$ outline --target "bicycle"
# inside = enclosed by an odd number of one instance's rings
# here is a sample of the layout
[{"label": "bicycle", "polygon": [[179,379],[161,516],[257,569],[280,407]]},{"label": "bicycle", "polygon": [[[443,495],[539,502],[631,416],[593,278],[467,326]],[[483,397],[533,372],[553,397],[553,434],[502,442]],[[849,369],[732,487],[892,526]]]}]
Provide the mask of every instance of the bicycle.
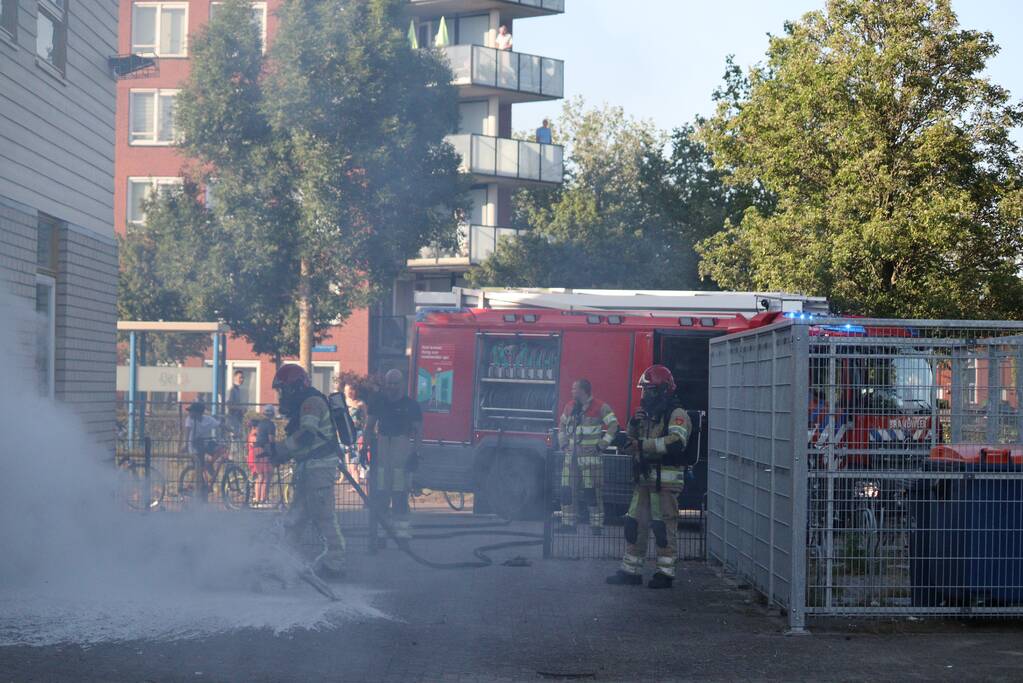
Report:
[{"label": "bicycle", "polygon": [[[247,473],[244,468],[230,460],[227,444],[216,444],[211,452],[204,454],[203,482],[206,492],[218,490],[226,507],[235,510],[247,507],[251,494],[251,484]],[[190,497],[195,495],[197,488],[197,482],[194,462],[184,468],[179,477],[179,494],[183,497]]]},{"label": "bicycle", "polygon": [[[129,507],[135,510],[154,509],[162,502],[166,492],[166,479],[161,472],[144,463],[132,462],[130,454],[124,454],[115,456],[115,463],[120,471],[119,492],[122,499],[126,501]],[[147,502],[146,495],[147,477],[149,494]]]},{"label": "bicycle", "polygon": [[275,466],[266,490],[267,494],[265,502],[266,506],[283,510],[289,509],[294,497],[293,469],[290,464]]}]

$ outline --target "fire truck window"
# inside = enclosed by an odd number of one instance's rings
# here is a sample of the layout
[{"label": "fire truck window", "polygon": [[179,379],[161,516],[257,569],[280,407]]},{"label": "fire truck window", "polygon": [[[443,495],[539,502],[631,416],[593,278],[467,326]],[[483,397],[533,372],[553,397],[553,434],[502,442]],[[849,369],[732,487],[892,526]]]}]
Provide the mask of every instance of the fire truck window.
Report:
[{"label": "fire truck window", "polygon": [[666,336],[661,339],[658,362],[670,369],[677,385],[676,396],[680,403],[689,410],[706,410],[708,403],[709,379],[708,368],[709,336]]},{"label": "fire truck window", "polygon": [[479,364],[477,375],[479,384],[476,428],[486,430],[543,433],[555,426],[557,404],[557,387],[560,352],[559,340],[555,338],[519,338],[503,336],[483,336],[480,341]]}]

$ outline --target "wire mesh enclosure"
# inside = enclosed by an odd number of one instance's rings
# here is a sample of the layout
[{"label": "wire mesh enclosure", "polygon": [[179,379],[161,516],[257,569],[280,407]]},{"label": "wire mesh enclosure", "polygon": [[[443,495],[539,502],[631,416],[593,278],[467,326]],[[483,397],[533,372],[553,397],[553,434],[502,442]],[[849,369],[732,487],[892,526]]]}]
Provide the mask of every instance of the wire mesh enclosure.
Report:
[{"label": "wire mesh enclosure", "polygon": [[[574,487],[571,482],[574,476],[581,474],[571,463],[565,469],[565,455],[561,452],[555,452],[548,458],[548,490],[552,492],[548,515],[545,521],[545,556],[557,559],[622,559],[626,545],[623,528],[623,518],[629,509],[634,483],[631,457],[611,451],[600,456],[600,464],[591,474],[594,484],[600,485],[600,497],[586,492],[580,478]],[[704,560],[706,556],[706,516],[704,510],[680,510],[676,542],[678,560]],[[652,535],[648,544],[648,558],[652,560],[656,557],[656,547]],[[569,513],[574,519],[574,524],[565,524]]]},{"label": "wire mesh enclosure", "polygon": [[791,626],[802,629],[806,615],[963,614],[1023,614],[1023,374],[1023,324],[959,321],[796,319],[772,327],[713,340],[711,347],[711,379],[708,535],[709,555],[745,577],[774,602],[789,610]]}]

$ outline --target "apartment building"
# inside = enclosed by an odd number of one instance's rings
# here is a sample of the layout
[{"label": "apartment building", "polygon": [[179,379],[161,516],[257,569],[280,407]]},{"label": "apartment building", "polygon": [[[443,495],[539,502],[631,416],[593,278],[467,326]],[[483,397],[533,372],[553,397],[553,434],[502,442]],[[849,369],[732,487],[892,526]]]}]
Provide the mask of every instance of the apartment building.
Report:
[{"label": "apartment building", "polygon": [[[459,229],[458,248],[448,251],[429,247],[408,263],[408,271],[396,281],[388,297],[371,309],[358,311],[313,349],[314,380],[320,389],[330,388],[341,371],[365,373],[406,366],[415,291],[446,291],[463,282],[465,272],[491,254],[499,237],[516,232],[507,226],[511,215],[510,201],[514,189],[526,185],[562,182],[562,147],[512,139],[512,104],[558,98],[563,94],[563,64],[559,60],[497,49],[497,34],[503,24],[512,33],[516,21],[563,12],[565,0],[410,0],[407,13],[420,47],[435,46],[442,20],[449,40],[442,48],[451,62],[459,93],[462,123],[449,140],[463,156],[463,169],[473,175],[471,219]],[[143,221],[142,204],[149,193],[178,186],[185,160],[174,146],[173,113],[175,96],[189,69],[188,37],[207,22],[219,3],[211,0],[120,0],[120,52],[154,55],[159,67],[146,77],[118,82],[115,202],[115,223],[119,231],[128,231]],[[255,356],[243,340],[231,339],[227,348],[228,371],[241,370],[246,376],[246,398],[252,403],[272,401],[272,360]],[[259,22],[267,45],[272,45],[280,0],[253,1],[253,20]]]},{"label": "apartment building", "polygon": [[17,329],[21,351],[13,351],[23,369],[33,373],[39,392],[74,407],[90,433],[101,443],[113,444],[114,427],[117,258],[114,231],[114,132],[115,82],[108,59],[117,52],[118,0],[0,0],[0,280],[15,306],[4,306],[5,329]]}]

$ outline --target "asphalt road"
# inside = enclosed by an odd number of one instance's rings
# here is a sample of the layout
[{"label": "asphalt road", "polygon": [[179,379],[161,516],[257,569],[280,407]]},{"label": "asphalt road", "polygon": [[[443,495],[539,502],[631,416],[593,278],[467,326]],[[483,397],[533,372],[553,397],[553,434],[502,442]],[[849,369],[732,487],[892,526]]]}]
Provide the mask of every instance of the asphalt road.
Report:
[{"label": "asphalt road", "polygon": [[[942,621],[871,622],[821,621],[811,624],[811,636],[786,637],[783,617],[759,604],[756,596],[702,563],[684,563],[673,591],[605,586],[604,577],[616,569],[613,561],[541,560],[539,547],[493,553],[497,565],[480,570],[440,571],[422,568],[392,547],[373,558],[354,551],[351,582],[379,591],[372,603],[390,618],[362,618],[315,631],[298,631],[277,635],[268,630],[240,630],[192,640],[106,643],[85,648],[74,645],[0,648],[0,681],[335,681],[738,680],[1019,680],[1023,664],[1023,623]],[[423,554],[440,561],[470,560],[472,547],[507,539],[481,537],[418,542]],[[503,566],[499,563],[517,554],[528,558],[531,566]],[[537,530],[537,525],[521,525],[520,530]]]}]

